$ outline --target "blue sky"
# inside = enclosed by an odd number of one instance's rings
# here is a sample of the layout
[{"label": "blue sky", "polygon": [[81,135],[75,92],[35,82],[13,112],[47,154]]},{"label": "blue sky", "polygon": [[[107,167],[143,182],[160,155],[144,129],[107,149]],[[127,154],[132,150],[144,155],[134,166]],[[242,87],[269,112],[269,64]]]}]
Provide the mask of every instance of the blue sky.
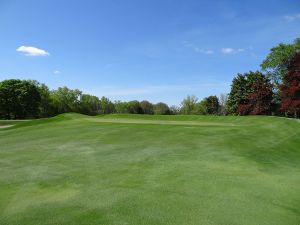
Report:
[{"label": "blue sky", "polygon": [[218,95],[229,92],[232,78],[238,73],[259,69],[259,65],[268,53],[270,48],[281,42],[288,43],[300,36],[300,0],[246,1],[157,0],[108,0],[104,1],[78,0],[74,1],[60,0],[26,0],[22,1],[12,0],[0,0],[0,80],[13,78],[24,79],[34,79],[46,84],[52,89],[61,86],[69,86],[100,97],[104,95],[113,100],[149,100],[153,102],[163,101],[169,104],[179,105],[182,99],[189,94],[194,94],[200,99],[209,95]]}]

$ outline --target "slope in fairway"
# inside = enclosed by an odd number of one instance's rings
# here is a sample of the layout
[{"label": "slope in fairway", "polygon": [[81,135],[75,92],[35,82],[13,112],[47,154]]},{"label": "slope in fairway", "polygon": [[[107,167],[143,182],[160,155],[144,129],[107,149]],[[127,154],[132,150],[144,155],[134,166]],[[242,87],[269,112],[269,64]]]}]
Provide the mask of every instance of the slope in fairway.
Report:
[{"label": "slope in fairway", "polygon": [[92,117],[73,114],[65,114],[54,118],[23,122],[9,128],[0,129],[0,225],[31,225],[78,224],[151,225],[181,225],[185,224],[214,225],[300,225],[300,125],[297,121],[271,117],[150,116],[130,115],[115,115]]}]

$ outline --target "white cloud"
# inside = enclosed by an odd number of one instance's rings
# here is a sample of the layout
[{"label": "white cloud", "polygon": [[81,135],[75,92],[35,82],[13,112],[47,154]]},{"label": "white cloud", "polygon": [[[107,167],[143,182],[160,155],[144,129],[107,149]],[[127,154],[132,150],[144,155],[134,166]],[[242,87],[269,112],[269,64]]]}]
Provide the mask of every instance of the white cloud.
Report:
[{"label": "white cloud", "polygon": [[188,41],[184,41],[182,42],[185,47],[192,47],[195,46]]},{"label": "white cloud", "polygon": [[214,51],[212,50],[204,50],[204,52],[202,53],[209,54],[214,54]]},{"label": "white cloud", "polygon": [[61,71],[57,70],[55,70],[52,72],[56,75],[61,74]]},{"label": "white cloud", "polygon": [[230,54],[234,53],[234,49],[232,48],[223,48],[222,47],[221,52],[225,54]]},{"label": "white cloud", "polygon": [[300,19],[300,13],[297,14],[284,16],[284,19],[289,22],[291,22],[295,20]]},{"label": "white cloud", "polygon": [[246,50],[242,48],[235,49],[231,48],[222,48],[221,51],[223,54],[234,54],[238,53],[243,52]]},{"label": "white cloud", "polygon": [[198,53],[209,54],[214,54],[214,51],[210,49],[206,49],[200,48],[191,43],[187,41],[184,41],[183,44],[186,48],[190,48],[194,50],[194,51]]},{"label": "white cloud", "polygon": [[196,47],[193,49],[197,52],[205,54],[214,54],[214,51],[209,49],[200,49]]},{"label": "white cloud", "polygon": [[44,56],[51,55],[46,51],[45,50],[30,46],[20,46],[20,47],[15,50],[19,52],[25,53],[25,55],[30,56]]}]

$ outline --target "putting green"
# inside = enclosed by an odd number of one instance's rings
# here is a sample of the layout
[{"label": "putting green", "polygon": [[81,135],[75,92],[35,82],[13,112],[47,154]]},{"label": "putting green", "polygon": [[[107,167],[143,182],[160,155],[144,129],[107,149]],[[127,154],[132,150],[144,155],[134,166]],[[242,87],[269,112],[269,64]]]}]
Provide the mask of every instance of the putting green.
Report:
[{"label": "putting green", "polygon": [[28,121],[18,123],[14,126],[0,130],[0,225],[50,225],[54,224],[91,225],[95,224],[134,225],[151,224],[190,225],[300,225],[300,125],[297,121],[280,118],[260,116],[250,117],[180,116],[113,115],[91,117],[75,114],[64,114],[54,118]]}]

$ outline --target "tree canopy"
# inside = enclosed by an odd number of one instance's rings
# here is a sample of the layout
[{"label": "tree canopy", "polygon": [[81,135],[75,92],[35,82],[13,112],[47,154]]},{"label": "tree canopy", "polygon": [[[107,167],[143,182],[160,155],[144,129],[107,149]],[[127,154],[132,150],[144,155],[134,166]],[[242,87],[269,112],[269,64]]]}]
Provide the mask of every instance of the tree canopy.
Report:
[{"label": "tree canopy", "polygon": [[287,72],[290,64],[297,53],[300,53],[300,38],[294,39],[294,43],[290,44],[285,44],[281,43],[277,46],[271,49],[270,52],[262,63],[261,66],[262,70],[267,73],[267,74],[273,82],[277,85],[281,84],[281,82],[284,76]]},{"label": "tree canopy", "polygon": [[38,89],[35,85],[28,81],[12,79],[11,80],[7,80],[0,82],[0,112],[4,117],[8,119],[12,118],[17,118],[36,117],[39,105],[41,101],[41,97],[40,93]]},{"label": "tree canopy", "polygon": [[167,104],[163,103],[164,102],[160,102],[154,105],[154,114],[165,115],[166,115],[170,114],[170,110]]},{"label": "tree canopy", "polygon": [[188,95],[186,98],[185,97],[181,103],[181,112],[184,114],[194,114],[195,112],[195,108],[198,101],[198,98],[196,96],[192,95]]},{"label": "tree canopy", "polygon": [[295,56],[293,60],[290,64],[288,68],[288,72],[283,78],[283,83],[281,87],[282,98],[281,107],[281,111],[285,112],[285,113],[293,116],[296,117],[300,116],[300,54],[299,54]]},{"label": "tree canopy", "polygon": [[218,114],[220,106],[219,104],[219,100],[217,96],[208,96],[210,97],[206,97],[203,101],[204,101],[204,105],[206,109],[206,112],[209,114]]},{"label": "tree canopy", "polygon": [[227,106],[229,112],[235,114],[243,115],[252,114],[263,114],[268,113],[271,109],[271,105],[273,93],[272,90],[272,86],[269,79],[265,75],[258,71],[254,72],[250,71],[250,72],[242,74],[238,74],[232,81],[231,90],[228,97]]}]

